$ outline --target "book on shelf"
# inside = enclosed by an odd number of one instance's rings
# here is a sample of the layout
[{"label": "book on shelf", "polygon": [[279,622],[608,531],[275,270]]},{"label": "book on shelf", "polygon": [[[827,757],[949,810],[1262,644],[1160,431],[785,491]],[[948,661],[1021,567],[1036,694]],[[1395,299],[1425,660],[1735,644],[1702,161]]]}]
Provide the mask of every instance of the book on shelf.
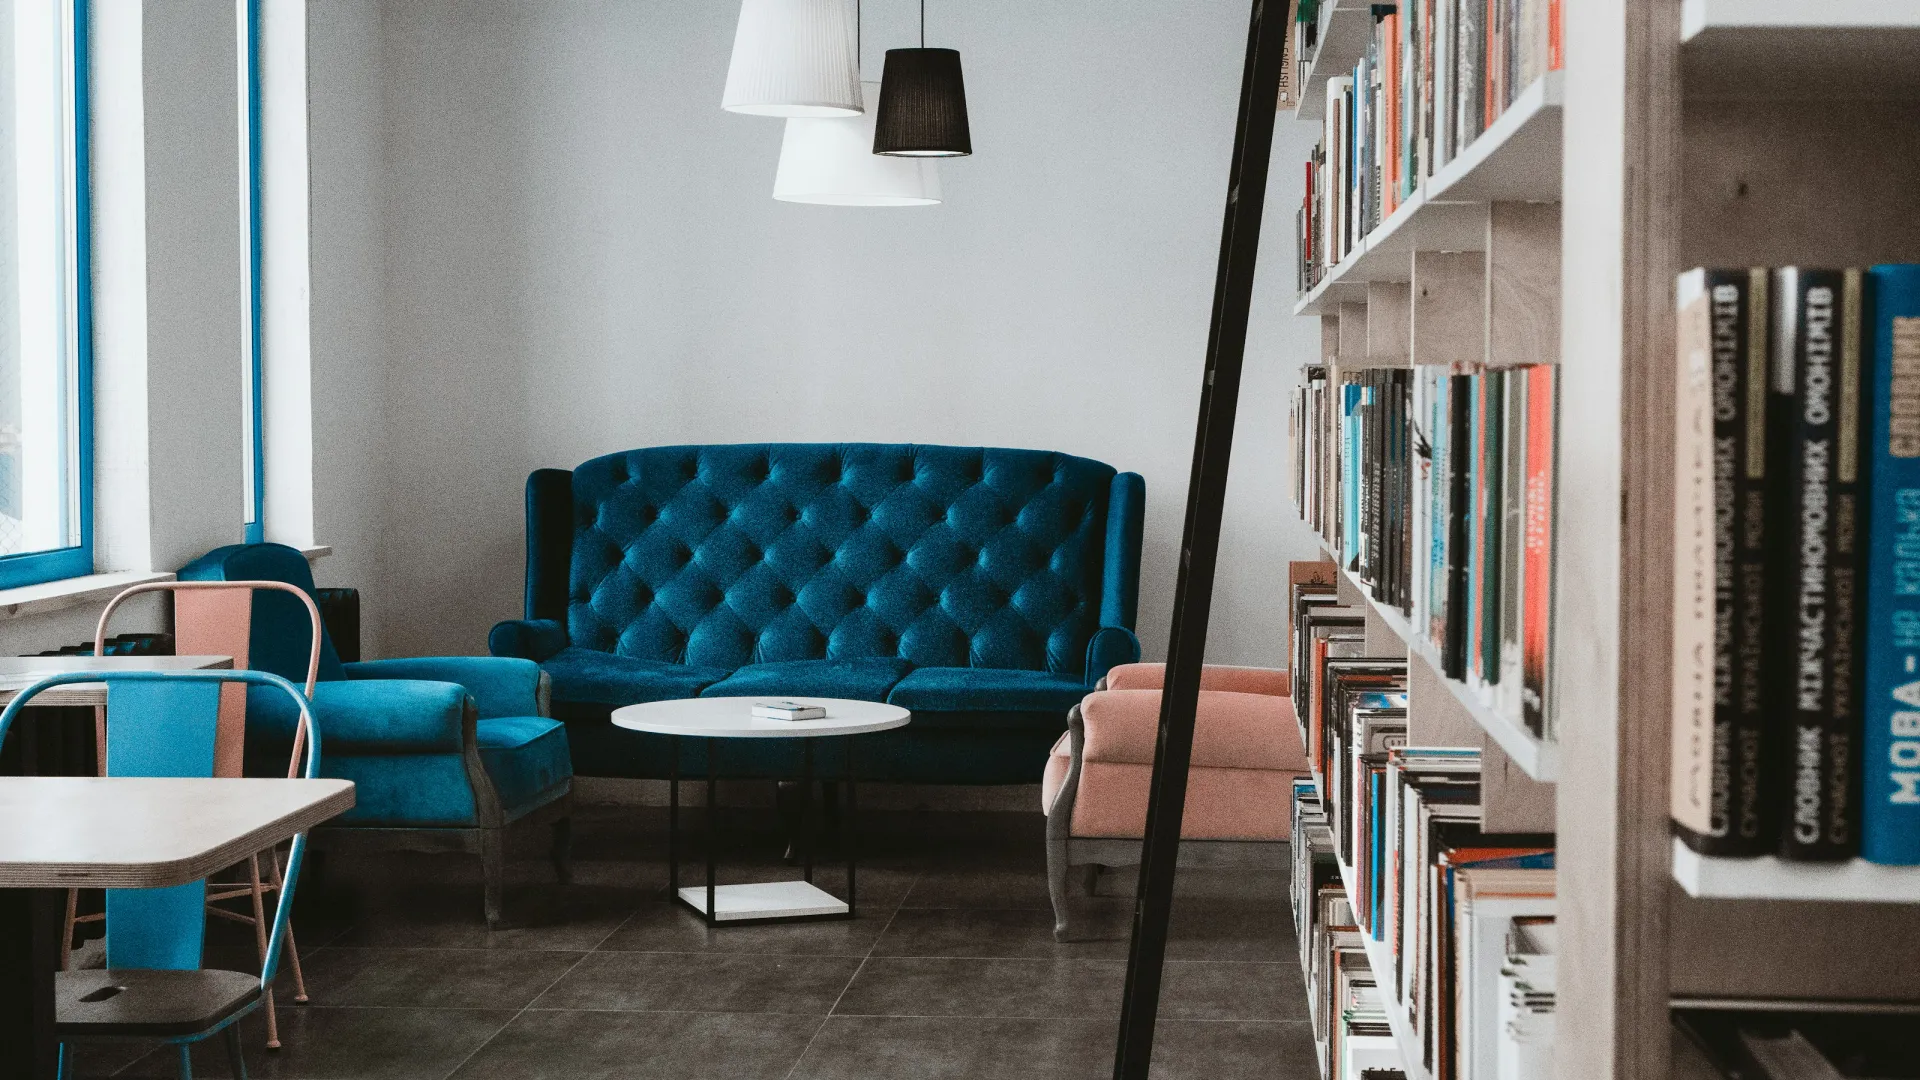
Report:
[{"label": "book on shelf", "polygon": [[1885,864],[1920,865],[1920,548],[1920,266],[1881,265],[1867,271],[1870,305],[1867,323],[1867,447],[1864,456],[1869,474],[1868,522],[1862,752],[1863,771],[1862,852],[1867,859]]},{"label": "book on shelf", "polygon": [[1370,5],[1373,18],[1365,50],[1347,71],[1328,73],[1321,143],[1309,157],[1305,191],[1298,215],[1299,292],[1310,292],[1340,262],[1363,249],[1369,234],[1420,191],[1425,182],[1467,147],[1529,87],[1562,65],[1561,0],[1412,0],[1407,3]]},{"label": "book on shelf", "polygon": [[1920,1076],[1920,1045],[1911,1036],[1920,1019],[1920,1007],[1904,1002],[1855,1001],[1845,1002],[1771,1002],[1764,1008],[1750,1007],[1751,1003],[1704,1000],[1673,1009],[1672,1023],[1704,1057],[1704,1064],[1724,1076],[1738,1080],[1845,1080]]},{"label": "book on shelf", "polygon": [[1552,1054],[1555,1032],[1555,1008],[1557,999],[1556,924],[1553,918],[1527,917],[1514,919],[1506,937],[1505,960],[1499,972],[1499,987],[1496,998],[1496,1044],[1494,1066],[1490,1075],[1497,1080],[1549,1080],[1554,1075]]},{"label": "book on shelf", "polygon": [[1417,650],[1487,707],[1540,737],[1551,738],[1551,603],[1556,477],[1557,390],[1554,370],[1549,364],[1487,369],[1438,367],[1346,370],[1331,365],[1312,369],[1291,403],[1294,494],[1302,518],[1319,532],[1338,564],[1365,586],[1374,602],[1405,614]]},{"label": "book on shelf", "polygon": [[1920,267],[1887,265],[1867,269],[1777,268],[1697,269],[1679,277],[1676,394],[1672,819],[1681,841],[1702,854],[1835,861],[1857,856],[1892,865],[1920,865],[1920,599],[1920,371]]}]

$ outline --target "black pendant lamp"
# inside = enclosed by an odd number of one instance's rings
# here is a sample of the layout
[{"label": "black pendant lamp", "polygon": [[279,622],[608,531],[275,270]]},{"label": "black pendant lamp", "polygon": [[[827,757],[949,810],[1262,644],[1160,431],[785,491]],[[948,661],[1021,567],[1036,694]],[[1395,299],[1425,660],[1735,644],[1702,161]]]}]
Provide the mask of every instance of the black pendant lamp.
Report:
[{"label": "black pendant lamp", "polygon": [[876,117],[873,152],[878,155],[917,157],[967,157],[972,151],[960,56],[957,50],[925,47],[925,0],[921,0],[921,47],[887,50]]}]

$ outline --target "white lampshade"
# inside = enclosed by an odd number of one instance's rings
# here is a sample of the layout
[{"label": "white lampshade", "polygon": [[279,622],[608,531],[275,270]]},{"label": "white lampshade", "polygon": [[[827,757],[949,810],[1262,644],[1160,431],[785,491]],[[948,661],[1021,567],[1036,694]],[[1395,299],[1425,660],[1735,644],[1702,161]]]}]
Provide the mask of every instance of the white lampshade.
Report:
[{"label": "white lampshade", "polygon": [[[869,109],[860,115],[828,118],[792,118],[787,120],[773,194],[775,200],[845,206],[922,206],[942,202],[936,163],[929,159],[876,156],[872,151],[877,110]],[[879,83],[862,83],[867,101],[877,101]]]},{"label": "white lampshade", "polygon": [[746,114],[787,117],[849,116],[860,113],[861,105],[853,0],[743,0],[722,104],[725,110]]}]

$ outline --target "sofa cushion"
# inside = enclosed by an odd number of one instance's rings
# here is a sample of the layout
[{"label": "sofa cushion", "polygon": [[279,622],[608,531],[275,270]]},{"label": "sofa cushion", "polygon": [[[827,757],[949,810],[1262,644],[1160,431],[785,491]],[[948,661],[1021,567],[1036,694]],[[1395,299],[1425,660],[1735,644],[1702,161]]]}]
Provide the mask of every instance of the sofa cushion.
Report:
[{"label": "sofa cushion", "polygon": [[476,729],[476,740],[483,765],[494,784],[504,813],[509,820],[543,804],[566,787],[572,773],[566,730],[560,722],[541,717],[523,716],[479,720]]},{"label": "sofa cushion", "polygon": [[702,697],[736,696],[824,697],[884,702],[888,694],[913,668],[908,661],[890,658],[864,658],[859,659],[789,661],[746,665],[701,692]]},{"label": "sofa cushion", "polygon": [[886,700],[916,712],[1033,712],[1056,713],[1063,724],[1067,711],[1088,692],[1080,677],[1033,670],[961,667],[929,667],[916,669],[897,684]]},{"label": "sofa cushion", "polygon": [[653,701],[697,697],[703,688],[726,678],[731,672],[722,668],[703,667],[629,658],[588,648],[569,647],[541,663],[552,679],[552,698],[557,702],[593,703],[619,706]]}]

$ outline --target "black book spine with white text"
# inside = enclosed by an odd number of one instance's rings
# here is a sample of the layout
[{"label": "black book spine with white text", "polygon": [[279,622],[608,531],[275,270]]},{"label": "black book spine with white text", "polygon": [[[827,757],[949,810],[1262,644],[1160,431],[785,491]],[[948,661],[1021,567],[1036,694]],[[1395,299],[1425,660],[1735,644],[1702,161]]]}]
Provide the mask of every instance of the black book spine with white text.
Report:
[{"label": "black book spine with white text", "polygon": [[[1858,694],[1852,684],[1858,675],[1856,597],[1858,482],[1858,275],[1843,272],[1788,267],[1774,271],[1768,431],[1767,576],[1771,592],[1767,621],[1783,631],[1766,635],[1774,649],[1765,666],[1773,678],[1773,734],[1780,760],[1775,782],[1783,808],[1779,853],[1793,859],[1830,860],[1852,856],[1859,842],[1851,792],[1855,763]],[[1853,360],[1850,369],[1845,356],[1850,338]]]}]

